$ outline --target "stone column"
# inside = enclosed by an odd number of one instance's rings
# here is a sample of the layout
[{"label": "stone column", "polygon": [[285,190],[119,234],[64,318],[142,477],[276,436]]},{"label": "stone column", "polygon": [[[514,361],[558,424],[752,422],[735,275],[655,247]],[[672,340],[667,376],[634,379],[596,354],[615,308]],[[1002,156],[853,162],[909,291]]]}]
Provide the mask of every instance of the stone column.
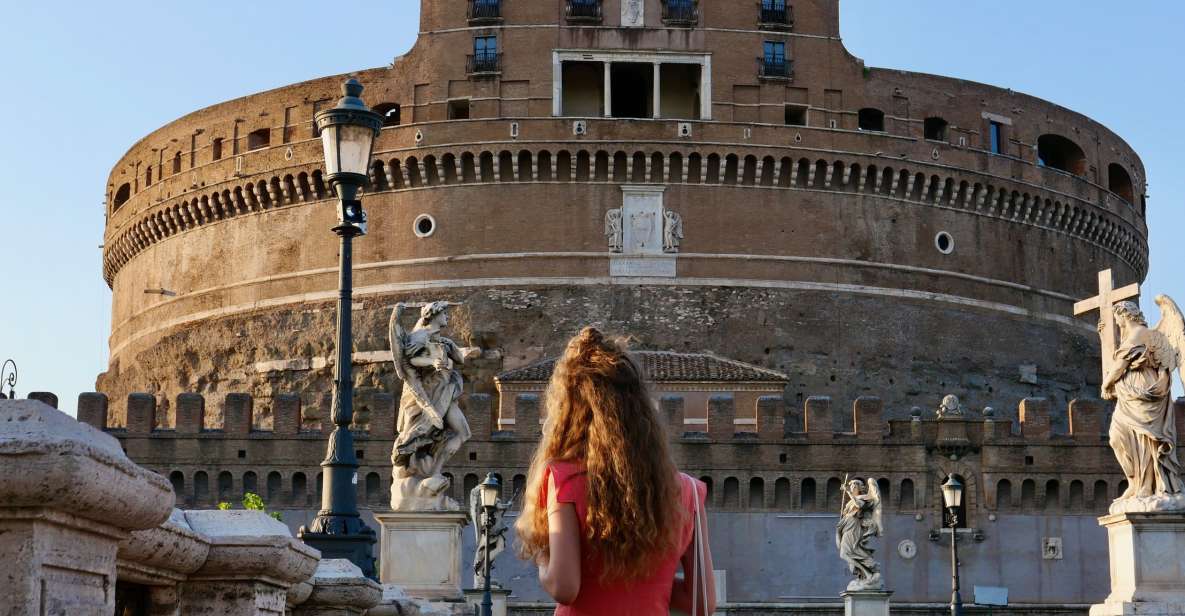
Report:
[{"label": "stone column", "polygon": [[305,600],[294,608],[292,616],[360,616],[379,603],[382,597],[382,586],[364,576],[361,569],[348,560],[342,559],[329,559],[320,561],[313,575],[311,592]]},{"label": "stone column", "polygon": [[604,117],[612,117],[612,105],[611,82],[611,62],[605,61],[604,66],[603,97],[603,113]]},{"label": "stone column", "polygon": [[1104,516],[1098,522],[1107,529],[1110,560],[1111,593],[1103,603],[1090,606],[1090,616],[1164,615],[1185,615],[1185,516],[1185,512],[1166,513],[1129,513]]},{"label": "stone column", "polygon": [[292,586],[308,579],[314,572],[320,557],[319,552],[293,537],[286,526],[261,511],[241,510],[223,511],[185,511],[185,518],[192,530],[204,536],[210,543],[209,554],[202,566],[181,587],[181,612],[187,616],[211,616],[232,614],[238,616],[284,616],[288,592]]},{"label": "stone column", "polygon": [[7,556],[0,577],[0,613],[10,616],[37,616],[55,614],[107,616],[114,612],[117,543],[127,538],[130,531],[157,527],[168,518],[174,499],[170,484],[162,477],[136,465],[125,456],[116,439],[36,400],[0,401],[0,523],[0,554]]}]

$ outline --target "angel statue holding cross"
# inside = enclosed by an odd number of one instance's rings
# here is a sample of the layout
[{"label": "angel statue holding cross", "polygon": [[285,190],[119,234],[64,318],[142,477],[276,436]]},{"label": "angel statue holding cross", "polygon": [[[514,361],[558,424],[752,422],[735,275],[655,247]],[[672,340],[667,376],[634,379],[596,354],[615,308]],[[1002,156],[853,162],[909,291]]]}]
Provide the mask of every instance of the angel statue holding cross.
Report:
[{"label": "angel statue holding cross", "polygon": [[871,539],[883,533],[881,495],[876,479],[868,479],[867,483],[858,479],[847,481],[846,477],[843,489],[840,519],[836,526],[836,545],[841,558],[847,563],[850,571],[855,577],[847,586],[847,591],[882,590],[884,586],[879,564],[873,558],[874,549],[868,544]]},{"label": "angel statue holding cross", "polygon": [[1185,487],[1182,483],[1180,462],[1176,451],[1177,433],[1171,394],[1173,373],[1182,367],[1182,358],[1185,353],[1185,320],[1175,301],[1161,294],[1154,299],[1161,310],[1161,322],[1151,329],[1138,305],[1126,300],[1111,308],[1119,330],[1119,342],[1110,362],[1105,364],[1102,396],[1116,404],[1109,433],[1109,441],[1127,479],[1128,488],[1111,506],[1111,513],[1185,510]]}]

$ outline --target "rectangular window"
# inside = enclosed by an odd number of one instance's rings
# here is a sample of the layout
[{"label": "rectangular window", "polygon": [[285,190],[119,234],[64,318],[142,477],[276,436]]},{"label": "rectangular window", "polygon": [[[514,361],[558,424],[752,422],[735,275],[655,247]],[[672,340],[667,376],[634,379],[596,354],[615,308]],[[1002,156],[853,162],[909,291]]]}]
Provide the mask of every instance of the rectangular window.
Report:
[{"label": "rectangular window", "polygon": [[474,38],[474,56],[480,59],[488,59],[497,55],[497,36],[484,36]]},{"label": "rectangular window", "polygon": [[989,129],[990,151],[994,154],[1003,154],[1003,124],[993,121],[990,124]]},{"label": "rectangular window", "polygon": [[769,11],[784,11],[786,8],[786,0],[762,0],[762,9]]},{"label": "rectangular window", "polygon": [[470,118],[470,99],[457,99],[448,101],[448,120],[464,120]]},{"label": "rectangular window", "polygon": [[764,57],[767,64],[785,64],[785,42],[766,41],[764,44]]},{"label": "rectangular window", "polygon": [[785,105],[785,125],[807,126],[807,107],[798,105]]}]

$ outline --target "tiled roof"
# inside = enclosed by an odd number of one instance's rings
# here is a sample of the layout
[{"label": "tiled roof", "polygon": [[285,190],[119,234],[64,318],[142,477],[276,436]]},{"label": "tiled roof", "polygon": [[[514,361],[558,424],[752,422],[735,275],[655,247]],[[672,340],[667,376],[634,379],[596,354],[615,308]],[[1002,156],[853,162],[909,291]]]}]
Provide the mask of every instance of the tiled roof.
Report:
[{"label": "tiled roof", "polygon": [[[754,382],[783,383],[789,381],[789,377],[784,374],[749,364],[706,354],[679,353],[652,351],[635,351],[630,354],[641,364],[646,380],[654,383],[675,382]],[[549,380],[557,359],[551,358],[500,374],[497,378],[500,382],[545,382]]]}]

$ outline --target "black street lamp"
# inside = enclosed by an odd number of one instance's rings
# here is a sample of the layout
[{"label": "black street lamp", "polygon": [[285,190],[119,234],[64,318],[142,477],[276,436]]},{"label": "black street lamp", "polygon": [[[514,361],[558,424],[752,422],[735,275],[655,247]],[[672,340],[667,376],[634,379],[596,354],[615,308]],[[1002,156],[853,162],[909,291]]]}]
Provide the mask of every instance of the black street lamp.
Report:
[{"label": "black street lamp", "polygon": [[482,611],[482,616],[493,616],[493,606],[491,592],[491,572],[492,564],[491,551],[492,547],[490,539],[497,516],[497,510],[501,493],[501,484],[494,472],[490,472],[480,486],[483,517],[482,523],[484,531],[483,536],[485,547],[484,578],[484,592],[481,605]]},{"label": "black street lamp", "polygon": [[0,369],[0,398],[4,398],[3,386],[7,385],[9,390],[6,398],[15,400],[15,385],[17,382],[17,364],[11,359],[7,359]]},{"label": "black street lamp", "polygon": [[951,616],[962,616],[962,604],[960,594],[960,585],[958,565],[957,539],[958,511],[962,503],[964,485],[952,474],[947,479],[941,486],[944,503],[948,511],[952,539],[951,543],[952,579]]},{"label": "black street lamp", "polygon": [[382,126],[382,117],[368,108],[360,98],[363,87],[356,79],[349,79],[343,86],[343,96],[335,107],[316,114],[315,121],[322,137],[328,182],[339,198],[338,224],[331,229],[340,237],[339,295],[337,305],[337,357],[334,372],[334,393],[331,417],[335,427],[329,439],[327,455],[321,466],[327,470],[323,473],[322,507],[308,529],[302,527],[298,534],[305,542],[321,551],[323,558],[346,558],[358,566],[368,578],[376,578],[372,548],[377,539],[375,533],[359,516],[356,500],[357,471],[358,465],[350,426],[353,420],[352,338],[352,239],[366,233],[366,218],[358,193],[370,183],[368,173],[374,142]]}]

